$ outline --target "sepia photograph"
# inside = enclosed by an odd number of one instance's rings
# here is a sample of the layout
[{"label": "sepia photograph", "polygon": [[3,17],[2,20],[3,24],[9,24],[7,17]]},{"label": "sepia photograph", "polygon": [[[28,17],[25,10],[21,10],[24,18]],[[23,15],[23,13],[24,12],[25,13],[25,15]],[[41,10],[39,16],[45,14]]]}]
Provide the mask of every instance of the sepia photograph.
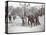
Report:
[{"label": "sepia photograph", "polygon": [[[5,21],[6,23],[5,24],[6,24],[6,29],[8,30],[6,31],[7,33],[28,33],[29,32],[29,33],[35,33],[35,32],[45,32],[45,3],[37,3],[37,2],[19,2],[19,1],[18,2],[16,1],[15,2],[11,2],[9,1],[6,5],[7,7],[6,7],[6,13],[5,13],[5,16],[6,18],[5,18]],[[8,4],[8,5],[7,5]]]}]

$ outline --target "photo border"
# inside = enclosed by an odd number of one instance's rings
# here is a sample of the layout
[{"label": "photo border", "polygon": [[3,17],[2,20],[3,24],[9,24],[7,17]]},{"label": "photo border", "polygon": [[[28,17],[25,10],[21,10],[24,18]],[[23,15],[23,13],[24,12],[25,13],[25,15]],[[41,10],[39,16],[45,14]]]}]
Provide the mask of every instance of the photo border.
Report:
[{"label": "photo border", "polygon": [[[8,33],[8,17],[7,19],[8,15],[8,2],[14,2],[25,3],[31,3],[40,4],[44,4],[45,6],[45,3],[37,2],[31,2],[19,1],[5,1],[6,5],[5,3],[5,33],[8,34],[17,34],[28,33],[38,33],[43,31],[41,31],[31,32],[20,32],[12,33]],[[45,15],[44,18],[44,31],[43,32],[45,32]],[[7,20],[7,21],[6,22],[6,20]]]}]

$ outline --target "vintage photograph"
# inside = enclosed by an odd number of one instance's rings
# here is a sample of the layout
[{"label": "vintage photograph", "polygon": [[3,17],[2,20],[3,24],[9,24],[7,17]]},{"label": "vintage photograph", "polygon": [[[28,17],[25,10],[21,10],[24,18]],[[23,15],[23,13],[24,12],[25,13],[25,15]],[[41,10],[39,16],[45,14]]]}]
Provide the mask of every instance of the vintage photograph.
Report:
[{"label": "vintage photograph", "polygon": [[[29,32],[33,33],[34,32],[45,32],[45,4],[43,3],[38,3],[34,2],[36,3],[31,2],[33,3],[29,2],[31,3],[27,2],[8,2],[8,17],[7,15],[8,21],[8,33],[18,33],[25,32]],[[7,22],[7,19],[6,20]]]}]

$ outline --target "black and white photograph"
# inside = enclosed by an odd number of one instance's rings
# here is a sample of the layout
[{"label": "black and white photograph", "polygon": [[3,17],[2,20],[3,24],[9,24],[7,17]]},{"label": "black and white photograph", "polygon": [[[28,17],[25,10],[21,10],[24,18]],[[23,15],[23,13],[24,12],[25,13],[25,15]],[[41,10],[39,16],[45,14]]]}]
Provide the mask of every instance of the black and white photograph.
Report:
[{"label": "black and white photograph", "polygon": [[[17,1],[13,2],[10,1],[6,4],[8,7],[6,8],[8,12],[7,13],[5,13],[5,16],[6,16],[6,23],[5,23],[8,27],[7,27],[7,31],[8,33],[28,33],[29,31],[30,33],[35,33],[35,32],[45,32],[45,4],[44,3],[37,3],[37,2],[19,2],[19,1],[17,2]],[[7,4],[8,4],[8,5]],[[6,14],[7,14],[7,15]]]}]

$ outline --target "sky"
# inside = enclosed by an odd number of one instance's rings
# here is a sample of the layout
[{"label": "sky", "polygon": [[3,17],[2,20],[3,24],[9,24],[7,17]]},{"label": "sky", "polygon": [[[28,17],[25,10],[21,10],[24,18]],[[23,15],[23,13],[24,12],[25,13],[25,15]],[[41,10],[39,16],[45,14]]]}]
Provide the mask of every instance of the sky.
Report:
[{"label": "sky", "polygon": [[[18,2],[8,2],[8,6],[13,6],[14,8],[18,7],[22,7],[23,5],[24,3],[21,3],[22,5],[18,5],[21,4]],[[38,8],[42,8],[40,7],[44,4],[38,4],[30,3],[30,7],[34,7],[34,6]],[[28,5],[28,3],[25,4]]]}]

